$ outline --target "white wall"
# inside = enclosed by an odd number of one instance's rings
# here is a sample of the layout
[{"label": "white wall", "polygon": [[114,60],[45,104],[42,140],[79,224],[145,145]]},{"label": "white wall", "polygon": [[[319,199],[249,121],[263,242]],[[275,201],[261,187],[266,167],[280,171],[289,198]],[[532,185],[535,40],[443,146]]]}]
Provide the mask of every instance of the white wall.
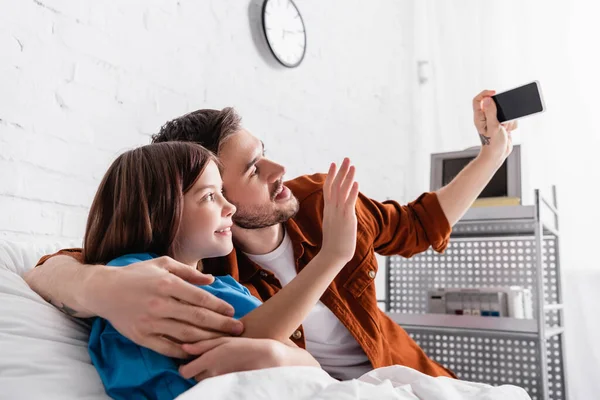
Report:
[{"label": "white wall", "polygon": [[593,21],[600,11],[600,5],[590,0],[564,1],[525,0],[440,2],[433,0],[424,0],[416,3],[415,58],[430,62],[430,81],[415,90],[415,133],[410,164],[414,172],[407,195],[413,196],[429,187],[429,155],[433,152],[460,150],[478,144],[472,121],[471,99],[483,89],[505,90],[535,80],[540,80],[548,112],[519,122],[520,127],[513,136],[515,142],[523,145],[524,202],[532,204],[533,190],[539,187],[548,198],[550,185],[557,185],[560,214],[563,268],[600,268],[598,257],[590,257],[590,252],[596,245],[600,210],[598,206],[600,171],[598,152],[600,145],[600,131],[594,119],[597,113],[600,84],[600,55],[597,51],[597,39],[600,35],[600,25]]},{"label": "white wall", "polygon": [[412,61],[412,1],[382,0],[371,3],[355,0],[320,2],[297,0],[307,27],[308,41],[307,56],[300,68],[288,70],[272,61],[259,30],[260,1],[220,0],[75,2],[63,0],[1,1],[0,6],[0,209],[0,237],[23,239],[33,235],[51,240],[82,237],[87,211],[99,182],[109,163],[119,152],[149,142],[149,137],[167,120],[193,109],[235,106],[243,117],[246,126],[265,141],[270,156],[287,164],[289,176],[325,170],[329,162],[348,155],[360,166],[358,175],[363,191],[378,199],[393,197],[404,200],[408,150],[405,141],[412,129],[411,95]]},{"label": "white wall", "polygon": [[599,397],[600,383],[597,378],[600,367],[600,347],[597,340],[600,317],[589,308],[597,307],[596,294],[600,280],[600,261],[596,254],[600,210],[598,206],[600,174],[600,132],[597,121],[600,87],[600,54],[598,50],[600,3],[590,0],[561,1],[553,0],[513,0],[491,1],[467,0],[448,2],[421,0],[415,4],[415,58],[429,62],[429,81],[415,89],[415,133],[410,162],[413,172],[408,195],[412,196],[429,187],[429,153],[458,150],[478,144],[472,122],[471,98],[483,89],[505,90],[538,79],[543,88],[547,109],[546,113],[521,121],[519,130],[512,135],[523,151],[525,201],[531,205],[534,188],[540,188],[547,196],[550,184],[557,184],[560,218],[561,262],[564,284],[567,369],[572,399],[590,399]]}]

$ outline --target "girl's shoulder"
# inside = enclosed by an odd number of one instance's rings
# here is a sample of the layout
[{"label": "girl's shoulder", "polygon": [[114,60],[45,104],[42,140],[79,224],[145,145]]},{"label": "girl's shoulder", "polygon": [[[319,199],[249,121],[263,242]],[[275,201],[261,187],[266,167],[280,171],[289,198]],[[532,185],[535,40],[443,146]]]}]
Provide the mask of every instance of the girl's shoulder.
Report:
[{"label": "girl's shoulder", "polygon": [[139,262],[148,260],[158,257],[154,254],[150,253],[131,253],[133,254],[128,254],[118,257],[106,264],[109,266],[125,266]]},{"label": "girl's shoulder", "polygon": [[232,287],[239,288],[244,287],[230,275],[222,275],[220,276],[215,276],[215,283],[219,284],[219,283],[226,286],[230,286]]}]

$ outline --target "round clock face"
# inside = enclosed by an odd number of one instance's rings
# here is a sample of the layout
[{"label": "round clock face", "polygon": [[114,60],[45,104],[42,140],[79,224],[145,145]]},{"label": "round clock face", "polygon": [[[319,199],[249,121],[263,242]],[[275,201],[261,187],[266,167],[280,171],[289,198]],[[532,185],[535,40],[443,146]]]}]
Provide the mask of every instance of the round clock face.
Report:
[{"label": "round clock face", "polygon": [[306,35],[303,21],[298,9],[292,0],[265,0],[262,16],[263,20],[263,27],[266,38],[272,53],[281,64],[290,68],[298,66],[304,57],[306,46]]}]

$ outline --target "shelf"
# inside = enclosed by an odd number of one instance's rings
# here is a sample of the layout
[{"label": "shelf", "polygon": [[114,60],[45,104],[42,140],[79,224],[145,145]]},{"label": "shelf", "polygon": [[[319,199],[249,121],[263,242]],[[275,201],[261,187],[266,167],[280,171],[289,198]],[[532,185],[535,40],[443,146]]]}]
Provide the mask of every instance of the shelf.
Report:
[{"label": "shelf", "polygon": [[[494,206],[492,207],[477,207],[469,209],[467,212],[454,227],[451,236],[455,238],[490,237],[509,236],[534,236],[537,223],[536,206]],[[559,237],[559,233],[551,219],[542,218],[543,234],[547,236]]]},{"label": "shelf", "polygon": [[439,314],[416,314],[386,313],[392,320],[403,327],[444,328],[472,330],[493,331],[513,333],[535,334],[538,332],[537,321],[532,319],[524,319],[488,317],[461,315]]},{"label": "shelf", "polygon": [[551,311],[564,310],[564,305],[562,304],[548,304],[544,305],[544,311],[549,312]]},{"label": "shelf", "polygon": [[478,207],[470,208],[461,219],[460,222],[491,220],[489,221],[498,220],[505,220],[528,219],[533,220],[536,216],[536,210],[535,206],[493,206],[489,207]]},{"label": "shelf", "polygon": [[[523,376],[528,378],[516,382],[537,399],[566,399],[567,383],[565,376],[565,339],[563,321],[564,307],[561,296],[559,248],[559,214],[555,202],[546,201],[536,189],[534,205],[480,206],[471,208],[453,227],[451,235],[451,246],[445,255],[437,255],[432,249],[423,255],[407,259],[389,258],[386,309],[397,311],[385,313],[391,320],[406,330],[428,356],[454,370],[461,379],[477,379],[486,383],[515,383],[514,379]],[[427,290],[439,287],[466,287],[523,286],[531,288],[535,319],[523,319],[445,314],[423,314],[429,307]],[[518,363],[497,366],[493,372],[484,377],[476,371],[505,357],[510,360],[513,354]],[[545,279],[552,272],[557,279]],[[530,357],[520,357],[525,354],[535,355]],[[524,371],[532,373],[523,375]]]}]

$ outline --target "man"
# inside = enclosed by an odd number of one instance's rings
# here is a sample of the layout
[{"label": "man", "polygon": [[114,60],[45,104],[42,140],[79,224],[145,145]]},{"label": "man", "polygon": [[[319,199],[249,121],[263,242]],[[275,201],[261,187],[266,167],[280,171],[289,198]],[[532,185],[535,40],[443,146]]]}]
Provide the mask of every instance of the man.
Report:
[{"label": "man", "polygon": [[[451,372],[430,360],[404,330],[388,318],[377,306],[374,283],[377,270],[375,252],[385,255],[398,254],[407,257],[432,247],[439,252],[446,248],[452,226],[461,218],[513,149],[510,134],[517,124],[500,125],[496,117],[496,108],[490,98],[494,91],[484,91],[473,99],[474,121],[482,143],[480,155],[448,185],[435,193],[425,193],[406,207],[392,201],[378,203],[361,194],[357,203],[358,237],[355,256],[336,278],[304,323],[291,337],[295,344],[308,350],[331,375],[340,379],[356,378],[371,369],[396,364],[408,366],[433,376],[453,376]],[[242,326],[230,318],[231,307],[186,282],[205,284],[211,281],[210,277],[189,269],[166,257],[116,269],[103,266],[84,266],[77,260],[78,250],[66,250],[55,256],[41,260],[42,265],[28,273],[26,280],[34,290],[67,313],[80,317],[100,316],[110,321],[116,329],[135,342],[166,355],[183,357],[187,354],[201,355],[180,369],[183,375],[199,379],[228,372],[254,368],[250,362],[261,353],[250,351],[223,367],[220,356],[241,348],[242,338],[220,336],[241,334]],[[153,137],[153,141],[185,140],[199,143],[216,153],[221,161],[225,195],[237,208],[232,230],[236,250],[226,258],[205,260],[205,270],[231,275],[247,287],[253,295],[265,301],[287,283],[319,252],[321,237],[323,175],[303,176],[283,183],[285,168],[265,157],[263,143],[240,126],[240,119],[231,108],[220,110],[200,110],[170,121]]]}]

